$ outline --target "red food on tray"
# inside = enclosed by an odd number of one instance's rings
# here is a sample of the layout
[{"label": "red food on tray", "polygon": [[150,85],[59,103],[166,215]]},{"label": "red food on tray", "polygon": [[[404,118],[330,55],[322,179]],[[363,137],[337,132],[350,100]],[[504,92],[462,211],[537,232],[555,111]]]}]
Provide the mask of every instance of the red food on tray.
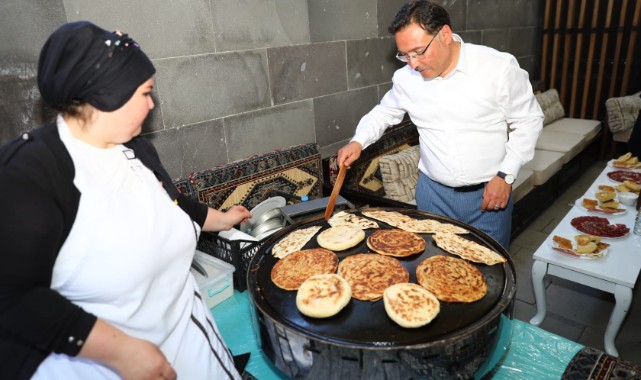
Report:
[{"label": "red food on tray", "polygon": [[619,171],[615,171],[607,173],[607,176],[614,181],[623,183],[623,181],[628,180],[632,181],[638,184],[641,184],[641,173],[621,170],[617,170]]},{"label": "red food on tray", "polygon": [[574,228],[584,233],[601,237],[610,238],[622,237],[628,234],[629,228],[623,224],[611,224],[607,218],[591,216],[582,216],[571,219],[571,224]]}]

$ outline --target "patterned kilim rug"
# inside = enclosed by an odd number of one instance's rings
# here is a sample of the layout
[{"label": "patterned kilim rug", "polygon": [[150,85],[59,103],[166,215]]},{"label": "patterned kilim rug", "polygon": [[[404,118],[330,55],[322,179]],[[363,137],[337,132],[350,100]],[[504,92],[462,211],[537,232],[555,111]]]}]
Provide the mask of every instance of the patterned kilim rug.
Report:
[{"label": "patterned kilim rug", "polygon": [[271,196],[274,190],[300,196],[306,195],[311,199],[316,199],[322,197],[322,175],[321,160],[318,145],[311,143],[263,154],[193,173],[186,178],[175,179],[174,183],[181,192],[208,204],[212,207],[223,211],[236,204],[240,204],[250,209]]},{"label": "patterned kilim rug", "polygon": [[631,363],[605,353],[606,352],[589,347],[585,347],[576,354],[567,366],[562,378],[564,380],[594,380],[617,379],[641,379],[641,368]]},{"label": "patterned kilim rug", "polygon": [[[351,165],[350,170],[347,171],[343,187],[349,190],[363,192],[375,196],[383,196],[384,192],[383,183],[379,166],[379,162],[381,157],[399,152],[418,144],[418,133],[415,125],[408,121],[402,123],[387,130],[383,136],[379,140],[362,151],[361,155],[357,161]],[[329,170],[329,182],[332,186],[338,173],[337,159],[336,155],[329,158],[328,166]]]}]

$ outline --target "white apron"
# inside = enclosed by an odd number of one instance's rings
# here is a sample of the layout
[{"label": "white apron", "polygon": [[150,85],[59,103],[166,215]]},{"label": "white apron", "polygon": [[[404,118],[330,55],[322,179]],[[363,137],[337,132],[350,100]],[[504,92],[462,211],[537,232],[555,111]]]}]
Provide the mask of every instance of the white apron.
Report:
[{"label": "white apron", "polygon": [[[197,283],[189,271],[200,229],[169,197],[153,173],[142,165],[129,149],[122,145],[108,149],[97,149],[73,138],[64,121],[58,117],[58,129],[62,140],[71,154],[76,170],[74,182],[81,194],[77,218],[55,262],[51,287],[76,304],[132,336],[150,341],[158,345],[176,371],[179,379],[184,380],[241,378],[233,365],[233,359],[224,344],[208,309],[199,297]],[[120,379],[114,370],[89,360],[52,353],[39,367],[33,379]]]}]

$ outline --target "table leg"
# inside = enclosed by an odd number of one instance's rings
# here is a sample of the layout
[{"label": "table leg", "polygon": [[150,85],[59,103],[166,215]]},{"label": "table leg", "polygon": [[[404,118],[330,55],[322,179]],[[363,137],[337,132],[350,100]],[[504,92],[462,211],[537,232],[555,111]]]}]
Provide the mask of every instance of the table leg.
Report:
[{"label": "table leg", "polygon": [[532,267],[532,277],[533,289],[535,297],[537,312],[535,316],[531,318],[530,323],[538,327],[544,320],[546,313],[546,298],[544,284],[544,277],[547,272],[548,264],[541,261],[535,260]]},{"label": "table leg", "polygon": [[613,356],[618,357],[618,352],[615,346],[614,341],[629,309],[632,299],[632,289],[621,285],[616,285],[614,291],[615,301],[615,305],[610,318],[605,332],[604,343],[606,353]]}]

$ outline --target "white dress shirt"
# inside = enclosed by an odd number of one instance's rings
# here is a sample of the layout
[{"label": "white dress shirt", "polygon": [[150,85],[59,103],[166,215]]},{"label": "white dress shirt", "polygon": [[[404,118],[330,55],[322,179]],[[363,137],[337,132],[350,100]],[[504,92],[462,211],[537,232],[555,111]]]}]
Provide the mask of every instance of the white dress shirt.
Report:
[{"label": "white dress shirt", "polygon": [[456,187],[471,185],[488,181],[499,171],[517,176],[521,167],[533,158],[535,145],[541,131],[544,115],[534,96],[527,72],[521,69],[513,56],[485,46],[464,43],[458,35],[454,34],[454,40],[460,43],[460,56],[456,67],[444,78],[425,79],[408,65],[396,71],[393,77],[393,87],[383,98],[380,103],[361,119],[352,140],[358,142],[365,148],[379,139],[388,127],[400,123],[406,111],[418,130],[421,149],[419,169],[431,179],[447,186]]}]

